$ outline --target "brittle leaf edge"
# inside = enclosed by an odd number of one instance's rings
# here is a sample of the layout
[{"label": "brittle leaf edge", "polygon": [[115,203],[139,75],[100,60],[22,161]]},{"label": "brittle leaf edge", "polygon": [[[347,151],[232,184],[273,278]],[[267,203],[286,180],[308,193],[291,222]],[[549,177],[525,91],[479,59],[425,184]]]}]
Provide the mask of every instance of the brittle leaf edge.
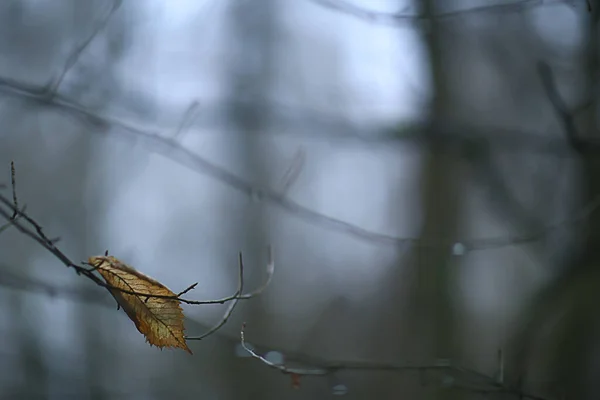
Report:
[{"label": "brittle leaf edge", "polygon": [[88,263],[97,271],[112,288],[107,288],[120,306],[135,325],[139,332],[143,334],[149,344],[161,348],[180,348],[193,355],[184,337],[184,314],[176,294],[158,281],[140,272],[112,256],[93,256],[88,259]]}]

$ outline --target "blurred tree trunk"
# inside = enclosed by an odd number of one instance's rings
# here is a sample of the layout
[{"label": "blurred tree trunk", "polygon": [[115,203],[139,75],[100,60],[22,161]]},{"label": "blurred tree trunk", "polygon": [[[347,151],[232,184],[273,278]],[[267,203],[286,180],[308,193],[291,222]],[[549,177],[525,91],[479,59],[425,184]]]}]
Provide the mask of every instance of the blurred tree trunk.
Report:
[{"label": "blurred tree trunk", "polygon": [[[594,360],[598,355],[600,321],[596,316],[600,290],[600,212],[594,211],[585,224],[577,226],[583,230],[582,241],[565,267],[534,298],[524,317],[524,323],[519,329],[517,340],[518,377],[526,380],[532,369],[548,373],[553,393],[579,399],[596,399],[600,390],[593,369],[598,364]],[[599,55],[598,29],[600,18],[600,7],[592,5],[587,28],[584,72],[587,76],[585,95],[590,102],[577,119],[577,129],[565,133],[571,137],[575,134],[582,142],[578,144],[571,141],[574,151],[581,161],[582,204],[589,204],[600,196],[600,148],[597,137],[598,130],[597,113],[598,105],[597,92],[600,62]],[[552,324],[547,334],[541,332]],[[565,100],[568,108],[573,108],[569,101]],[[538,349],[539,342],[546,344]]]},{"label": "blurred tree trunk", "polygon": [[[234,148],[233,159],[250,181],[264,185],[269,183],[268,168],[264,161],[267,156],[260,132],[269,129],[269,120],[268,97],[275,60],[275,35],[277,15],[277,0],[262,0],[259,8],[255,2],[233,2],[230,7],[231,45],[231,57],[226,66],[228,72],[225,84],[229,93],[227,97],[233,100],[229,107],[229,122],[239,138]],[[244,242],[244,258],[246,265],[253,267],[246,269],[245,288],[257,287],[259,282],[264,279],[262,267],[265,261],[267,223],[264,205],[257,192],[258,199],[248,199],[247,214],[242,226],[235,227],[231,235],[238,236],[237,243]],[[264,379],[271,372],[255,365],[252,369],[246,372],[242,384],[231,386],[232,398],[243,398],[248,397],[265,398],[267,389],[271,384]],[[246,319],[252,321],[253,335],[266,335],[271,329],[270,321],[263,320],[265,304],[262,295],[250,302],[240,304],[239,312],[244,308],[249,309]],[[230,373],[239,377],[239,370],[232,369]]]},{"label": "blurred tree trunk", "polygon": [[[19,358],[17,365],[11,365],[11,373],[13,377],[19,376],[18,370],[21,374],[20,378],[14,379],[13,388],[7,391],[9,396],[13,396],[16,398],[25,398],[39,396],[48,396],[50,392],[51,381],[50,383],[49,365],[44,359],[44,350],[38,334],[40,325],[33,322],[22,317],[32,308],[26,306],[28,293],[14,293],[5,311],[12,321],[15,321],[12,334],[16,339],[17,354]],[[30,384],[35,381],[35,385]]]},{"label": "blurred tree trunk", "polygon": [[[596,315],[600,289],[600,212],[593,212],[585,229],[581,253],[567,269],[568,279],[563,276],[559,277],[559,290],[554,294],[560,301],[559,305],[566,308],[566,314],[559,327],[558,340],[556,344],[557,354],[555,360],[553,381],[564,382],[564,391],[574,398],[596,398],[600,388],[590,370],[599,342],[597,336],[600,331],[599,321]],[[576,134],[580,135],[583,140],[597,143],[598,133],[597,112],[598,108],[597,91],[600,64],[599,53],[598,29],[600,18],[600,8],[597,3],[592,9],[587,30],[587,46],[585,56],[585,72],[587,76],[585,95],[589,96],[590,104],[586,109]],[[581,151],[582,162],[583,204],[589,204],[600,195],[600,148],[596,145],[588,145],[584,143]]]},{"label": "blurred tree trunk", "polygon": [[[458,154],[443,144],[439,128],[445,119],[449,117],[451,100],[448,77],[444,67],[444,45],[439,23],[433,19],[438,5],[437,0],[422,0],[422,13],[428,22],[424,34],[429,55],[432,89],[429,120],[430,124],[425,133],[427,137],[421,170],[422,200],[424,215],[418,258],[418,294],[417,298],[423,323],[421,325],[425,359],[431,360],[445,358],[454,362],[458,361],[455,320],[451,293],[455,278],[455,266],[451,254],[451,246],[440,246],[440,240],[444,243],[451,243],[456,236],[460,206],[461,183]],[[446,389],[436,389],[434,398],[455,399],[455,393]]]}]

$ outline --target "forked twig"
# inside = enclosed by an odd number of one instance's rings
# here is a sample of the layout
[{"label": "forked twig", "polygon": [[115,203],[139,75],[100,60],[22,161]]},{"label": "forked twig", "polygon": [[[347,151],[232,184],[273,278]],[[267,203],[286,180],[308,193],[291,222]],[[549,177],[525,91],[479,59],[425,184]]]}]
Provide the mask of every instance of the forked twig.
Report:
[{"label": "forked twig", "polygon": [[185,339],[188,340],[201,340],[209,336],[215,332],[223,326],[227,321],[232,314],[239,300],[239,296],[243,293],[244,283],[244,278],[243,269],[244,271],[242,254],[239,252],[239,261],[240,269],[238,289],[236,292],[236,297],[228,306],[223,316],[217,324],[210,329],[205,333],[199,336],[186,336]]},{"label": "forked twig", "polygon": [[243,294],[244,283],[243,274],[243,265],[242,254],[239,255],[240,269],[239,283],[235,298],[229,304],[225,312],[219,321],[209,330],[205,333],[199,336],[186,336],[185,340],[201,340],[212,334],[222,327],[228,321],[239,301],[240,300],[250,299],[259,295],[269,286],[273,276],[275,267],[272,247],[268,246],[268,260],[266,269],[267,273],[267,277],[264,283],[260,287],[249,293]]}]

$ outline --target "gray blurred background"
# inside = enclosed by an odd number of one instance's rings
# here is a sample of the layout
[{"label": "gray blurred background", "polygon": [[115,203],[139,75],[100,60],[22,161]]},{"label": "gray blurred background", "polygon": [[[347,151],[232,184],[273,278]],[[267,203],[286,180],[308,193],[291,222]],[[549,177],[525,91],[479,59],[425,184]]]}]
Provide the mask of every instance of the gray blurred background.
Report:
[{"label": "gray blurred background", "polygon": [[[236,291],[238,251],[243,252],[248,291],[265,281],[268,245],[273,245],[276,267],[272,283],[260,297],[242,302],[221,332],[189,346],[195,354],[150,347],[107,292],[67,268],[43,248],[13,228],[0,234],[0,399],[410,399],[599,399],[600,347],[597,312],[600,288],[596,200],[600,183],[597,146],[598,26],[600,3],[582,0],[87,0],[7,0],[0,3],[0,182],[10,184],[10,161],[16,162],[18,199],[51,237],[60,236],[60,249],[76,261],[108,252],[177,291],[199,281],[189,299],[219,298]],[[290,377],[249,356],[239,345],[241,322],[247,321],[246,339],[260,355],[308,370],[327,368],[326,376],[300,376],[300,387],[294,390]],[[199,336],[219,320],[227,305],[185,306],[187,334]],[[568,112],[561,116],[544,89],[537,64],[547,62]],[[575,131],[587,140],[579,152],[566,138]]]}]

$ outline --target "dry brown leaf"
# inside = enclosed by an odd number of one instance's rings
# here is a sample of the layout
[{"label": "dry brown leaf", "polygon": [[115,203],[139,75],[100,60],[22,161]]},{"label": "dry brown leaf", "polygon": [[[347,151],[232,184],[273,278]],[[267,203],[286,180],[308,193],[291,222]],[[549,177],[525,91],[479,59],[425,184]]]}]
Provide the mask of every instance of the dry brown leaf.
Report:
[{"label": "dry brown leaf", "polygon": [[116,288],[137,293],[133,294],[114,289],[109,290],[120,306],[134,323],[139,332],[145,336],[147,342],[160,348],[166,347],[181,348],[192,354],[184,338],[183,312],[179,300],[144,296],[136,294],[149,294],[161,296],[178,296],[159,282],[149,277],[111,256],[97,256],[89,258],[88,263],[94,266],[105,280],[107,284]]}]

